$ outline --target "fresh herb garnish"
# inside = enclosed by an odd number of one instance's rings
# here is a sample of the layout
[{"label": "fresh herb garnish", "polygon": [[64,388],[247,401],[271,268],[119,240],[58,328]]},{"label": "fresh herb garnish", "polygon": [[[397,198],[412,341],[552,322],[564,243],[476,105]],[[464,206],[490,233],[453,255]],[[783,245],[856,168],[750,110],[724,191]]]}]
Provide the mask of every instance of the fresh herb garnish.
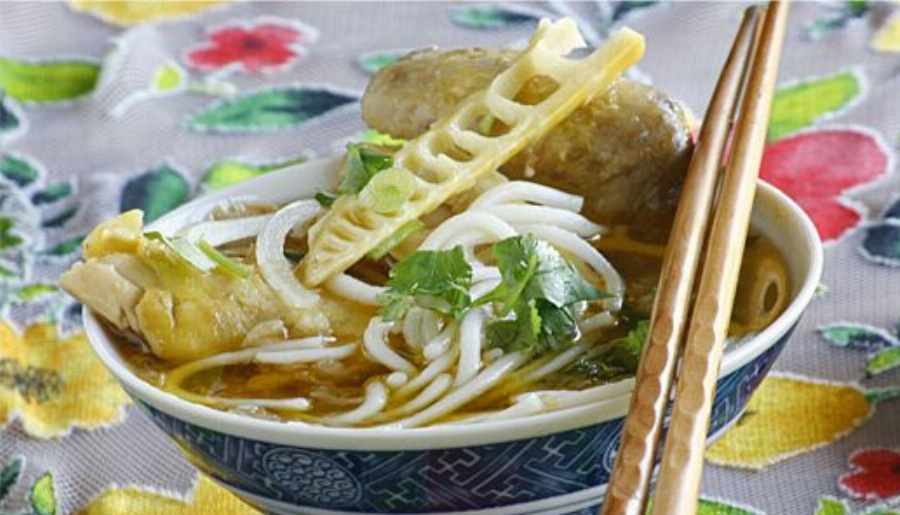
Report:
[{"label": "fresh herb garnish", "polygon": [[418,220],[411,220],[399,228],[387,238],[381,242],[366,255],[372,260],[380,260],[390,252],[398,245],[404,241],[409,237],[425,228],[425,224]]},{"label": "fresh herb garnish", "polygon": [[144,237],[150,240],[161,242],[165,247],[187,263],[197,269],[203,272],[208,272],[217,266],[217,263],[213,261],[208,257],[195,245],[186,239],[176,236],[168,237],[157,231],[144,232]]},{"label": "fresh herb garnish", "polygon": [[338,197],[338,195],[330,192],[324,191],[319,191],[315,194],[314,199],[324,208],[328,208],[332,206],[335,201]]},{"label": "fresh herb garnish", "polygon": [[465,258],[462,248],[458,246],[449,251],[417,251],[391,268],[387,284],[388,290],[378,299],[383,306],[380,312],[381,317],[387,321],[396,320],[403,317],[414,302],[423,307],[459,319],[471,303],[469,291],[471,287],[472,270]]},{"label": "fresh herb garnish", "polygon": [[[542,353],[558,349],[578,339],[576,303],[606,298],[605,294],[586,281],[571,263],[549,244],[529,235],[509,238],[496,243],[492,250],[502,281],[496,288],[473,304],[480,305],[497,302],[501,319],[490,323],[485,331],[489,345],[509,350],[526,350]],[[470,293],[472,271],[460,246],[448,251],[418,251],[391,268],[387,292],[379,299],[382,304],[381,316],[386,320],[401,319],[413,304],[459,319],[472,304]]]},{"label": "fresh herb garnish", "polygon": [[414,194],[417,186],[415,176],[406,170],[398,168],[390,168],[374,176],[363,190],[359,193],[360,205],[379,213],[389,213],[402,209],[407,200]]},{"label": "fresh herb garnish", "polygon": [[361,145],[349,144],[347,149],[345,172],[343,179],[338,189],[339,194],[357,194],[367,185],[376,174],[391,167],[394,159],[389,155],[383,154]]},{"label": "fresh herb garnish", "polygon": [[643,347],[649,332],[649,320],[642,320],[625,336],[612,341],[602,347],[603,352],[592,359],[581,358],[574,365],[575,370],[594,383],[604,382],[621,377],[631,376],[636,373]]},{"label": "fresh herb garnish", "polygon": [[492,322],[486,329],[489,345],[510,350],[533,350],[539,353],[555,350],[574,341],[578,336],[577,317],[574,304],[605,298],[605,294],[588,283],[578,272],[572,264],[550,245],[530,235],[509,238],[496,243],[493,248],[493,254],[501,273],[502,283],[477,303],[498,302],[502,305],[501,315],[506,316],[512,313],[514,318]]},{"label": "fresh herb garnish", "polygon": [[362,141],[378,146],[398,148],[403,146],[408,140],[393,137],[389,135],[373,129],[368,129],[363,134]]},{"label": "fresh herb garnish", "polygon": [[230,275],[244,279],[248,278],[252,273],[252,269],[246,265],[223,254],[205,240],[201,239],[196,246],[209,258],[217,264],[220,269]]}]

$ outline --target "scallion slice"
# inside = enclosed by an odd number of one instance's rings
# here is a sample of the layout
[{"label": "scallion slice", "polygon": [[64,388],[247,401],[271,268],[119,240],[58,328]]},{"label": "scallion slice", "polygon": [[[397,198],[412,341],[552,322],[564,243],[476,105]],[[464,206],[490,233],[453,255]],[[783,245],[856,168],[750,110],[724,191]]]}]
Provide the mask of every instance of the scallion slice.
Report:
[{"label": "scallion slice", "polygon": [[222,271],[239,278],[245,279],[249,277],[252,272],[251,268],[239,262],[224,255],[209,243],[205,240],[201,239],[196,246],[210,259],[215,262]]}]

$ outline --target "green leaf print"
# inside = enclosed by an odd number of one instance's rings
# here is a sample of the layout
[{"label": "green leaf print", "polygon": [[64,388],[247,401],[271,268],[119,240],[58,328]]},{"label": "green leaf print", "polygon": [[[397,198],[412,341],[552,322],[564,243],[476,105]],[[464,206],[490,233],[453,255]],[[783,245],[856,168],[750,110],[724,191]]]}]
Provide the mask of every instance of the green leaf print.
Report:
[{"label": "green leaf print", "polygon": [[20,477],[24,466],[24,457],[14,457],[6,463],[6,464],[0,472],[0,503],[4,500]]},{"label": "green leaf print", "polygon": [[263,165],[247,163],[239,159],[224,159],[216,162],[210,167],[202,181],[202,185],[209,190],[219,190],[278,169],[304,162],[306,158],[301,157],[285,161]]},{"label": "green leaf print", "polygon": [[410,50],[404,49],[397,49],[393,50],[384,50],[362,53],[357,58],[357,64],[362,70],[371,75],[374,74],[384,67],[391,64],[398,59],[410,52]]},{"label": "green leaf print", "polygon": [[60,257],[69,255],[77,251],[81,248],[81,245],[85,238],[85,236],[77,236],[65,240],[52,247],[41,252],[43,255]]},{"label": "green leaf print", "polygon": [[145,222],[151,222],[186,201],[189,195],[189,184],[182,174],[167,164],[163,164],[128,181],[123,190],[120,201],[120,208],[122,212],[134,209],[140,209],[144,211]]},{"label": "green leaf print", "polygon": [[72,194],[73,190],[71,183],[59,183],[45,188],[37,192],[33,195],[31,200],[34,205],[47,204],[56,202]]},{"label": "green leaf print", "polygon": [[69,222],[78,212],[78,207],[72,207],[65,210],[56,215],[46,219],[41,222],[41,228],[58,228],[63,226]]},{"label": "green leaf print", "polygon": [[38,479],[32,487],[29,497],[29,502],[33,512],[37,515],[56,515],[57,504],[52,474],[48,471]]},{"label": "green leaf print", "polygon": [[894,335],[884,329],[866,324],[844,322],[819,326],[816,330],[822,337],[835,346],[866,351],[873,351],[888,347],[899,347],[900,343]]},{"label": "green leaf print", "polygon": [[815,515],[849,515],[849,510],[845,503],[839,500],[826,497],[818,499],[818,506]]},{"label": "green leaf print", "polygon": [[534,23],[542,17],[541,13],[528,9],[510,6],[493,6],[489,7],[468,7],[454,10],[450,14],[450,19],[455,23],[463,27],[480,30],[488,30],[512,27],[527,23]]},{"label": "green leaf print", "polygon": [[0,89],[0,136],[9,135],[19,130],[23,127],[22,114],[13,105],[12,101],[8,101],[4,92]]},{"label": "green leaf print", "polygon": [[900,366],[900,347],[893,347],[880,350],[870,357],[866,367],[866,372],[870,375],[877,375],[896,368]]},{"label": "green leaf print", "polygon": [[22,244],[24,240],[13,232],[14,223],[13,219],[4,216],[0,216],[0,250],[16,247]]},{"label": "green leaf print", "polygon": [[700,499],[698,503],[697,515],[764,515],[756,510],[743,507],[739,507],[727,504],[719,500]]},{"label": "green leaf print", "polygon": [[769,141],[776,140],[805,128],[821,118],[847,106],[851,101],[860,95],[862,88],[860,79],[854,71],[846,70],[831,76],[803,81],[790,85],[779,87],[774,96],[768,133]]},{"label": "green leaf print", "polygon": [[49,284],[43,284],[39,283],[37,284],[32,284],[24,286],[15,291],[14,296],[19,302],[26,303],[45,295],[51,294],[59,291],[56,286]]},{"label": "green leaf print", "polygon": [[96,62],[85,59],[36,61],[31,62],[0,57],[0,87],[11,97],[19,101],[41,103],[68,100],[82,96],[93,90],[101,68]]},{"label": "green leaf print", "polygon": [[358,98],[354,95],[318,86],[288,86],[268,89],[217,102],[190,117],[187,123],[188,128],[196,131],[220,133],[248,133],[278,130],[297,126],[326,114],[340,107],[356,102]]},{"label": "green leaf print", "polygon": [[20,187],[25,187],[37,180],[40,175],[38,167],[24,158],[7,154],[0,157],[0,175],[16,185]]},{"label": "green leaf print", "polygon": [[173,61],[168,61],[155,69],[150,86],[151,91],[160,92],[169,92],[177,90],[184,86],[186,82],[187,74],[183,68]]}]

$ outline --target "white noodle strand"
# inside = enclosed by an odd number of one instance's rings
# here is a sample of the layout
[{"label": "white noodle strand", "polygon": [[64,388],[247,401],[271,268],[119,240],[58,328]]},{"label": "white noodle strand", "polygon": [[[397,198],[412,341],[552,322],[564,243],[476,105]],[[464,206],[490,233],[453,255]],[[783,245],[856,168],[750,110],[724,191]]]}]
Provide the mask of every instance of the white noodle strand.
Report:
[{"label": "white noodle strand", "polygon": [[501,280],[501,275],[499,270],[497,267],[489,266],[474,266],[472,272],[472,280],[473,284],[488,280]]},{"label": "white noodle strand", "polygon": [[384,408],[387,403],[388,393],[384,384],[380,381],[372,381],[366,387],[365,399],[362,404],[355,409],[345,413],[325,419],[328,423],[333,425],[344,424],[358,424],[367,420],[379,414]]},{"label": "white noodle strand", "polygon": [[402,331],[404,341],[409,349],[421,351],[427,341],[422,334],[422,328],[421,319],[425,311],[424,309],[414,306],[408,311],[403,320]]},{"label": "white noodle strand", "polygon": [[587,347],[586,343],[579,343],[559,353],[547,363],[528,373],[524,378],[526,382],[533,382],[547,376],[564,368],[573,362],[584,353]]},{"label": "white noodle strand", "polygon": [[456,324],[451,324],[423,347],[423,355],[427,361],[431,361],[445,355],[450,347],[451,341],[456,331]]},{"label": "white noodle strand", "polygon": [[484,328],[487,317],[487,311],[483,308],[475,308],[469,310],[464,317],[460,326],[459,341],[460,356],[458,361],[454,385],[458,386],[464,384],[477,374],[482,365],[481,360],[482,341],[484,336]]},{"label": "white noodle strand", "polygon": [[476,210],[495,205],[502,204],[527,202],[577,212],[581,211],[584,201],[583,197],[566,193],[550,187],[527,181],[511,181],[499,185],[482,194],[471,204],[470,209]]},{"label": "white noodle strand", "polygon": [[434,360],[421,372],[397,391],[397,396],[405,396],[416,392],[435,380],[438,375],[443,373],[452,367],[458,356],[456,349],[450,351]]},{"label": "white noodle strand", "polygon": [[408,382],[409,378],[407,374],[403,372],[393,372],[386,377],[385,381],[388,386],[393,389],[399,388],[403,385]]},{"label": "white noodle strand", "polygon": [[582,333],[587,334],[602,328],[610,327],[615,324],[616,319],[612,314],[607,311],[604,311],[584,320],[580,325],[580,329]]},{"label": "white noodle strand", "polygon": [[452,247],[453,240],[460,235],[471,232],[473,229],[485,235],[488,241],[494,241],[516,236],[517,232],[507,223],[488,213],[478,212],[465,212],[448,219],[439,225],[426,239],[418,249],[423,250],[438,250]]},{"label": "white noodle strand", "polygon": [[374,317],[370,322],[364,334],[364,346],[370,358],[377,362],[382,364],[392,370],[411,373],[416,370],[412,363],[408,361],[389,346],[387,342],[388,333],[393,325],[391,322],[383,322],[380,317]]},{"label": "white noodle strand", "polygon": [[323,336],[315,336],[301,339],[284,341],[272,344],[235,351],[222,353],[190,362],[180,366],[171,372],[170,377],[175,371],[190,369],[191,373],[208,368],[252,361],[254,357],[261,353],[272,353],[321,348],[328,340]]},{"label": "white noodle strand", "polygon": [[521,224],[544,224],[556,227],[563,230],[571,231],[582,237],[588,238],[596,236],[604,231],[603,227],[592,222],[580,214],[561,209],[541,206],[527,205],[506,204],[484,208],[485,212],[495,215],[500,219],[514,226]]},{"label": "white noodle strand", "polygon": [[357,303],[367,305],[379,305],[378,296],[385,292],[388,288],[372,285],[353,277],[345,273],[340,273],[325,282],[325,287],[331,292],[339,296]]},{"label": "white noodle strand", "polygon": [[556,390],[529,392],[529,394],[539,395],[548,410],[557,410],[599,402],[613,401],[627,394],[634,387],[634,378],[623,380],[582,390]]},{"label": "white noodle strand", "polygon": [[504,356],[493,363],[467,383],[453,390],[434,404],[412,416],[390,424],[388,427],[403,428],[411,428],[420,426],[447,415],[469,402],[495,385],[505,376],[525,361],[525,356],[518,351]]},{"label": "white noodle strand", "polygon": [[177,231],[176,235],[184,238],[194,243],[204,240],[214,247],[256,236],[262,231],[273,215],[268,214],[227,220],[205,221],[187,226]]},{"label": "white noodle strand", "polygon": [[424,309],[419,321],[421,338],[423,343],[432,340],[440,334],[442,327],[443,321],[440,315],[433,311]]},{"label": "white noodle strand", "polygon": [[540,396],[528,393],[519,397],[513,405],[505,409],[475,416],[464,419],[458,422],[465,424],[515,419],[533,415],[543,412],[546,408]]},{"label": "white noodle strand", "polygon": [[479,300],[482,297],[495,289],[502,281],[499,279],[488,279],[474,284],[470,290],[470,296],[473,301]]},{"label": "white noodle strand", "polygon": [[307,411],[311,406],[310,400],[303,398],[270,399],[256,398],[226,398],[208,395],[202,395],[183,390],[179,390],[178,394],[183,397],[192,402],[226,408],[248,409],[257,408],[276,409],[290,411]]},{"label": "white noodle strand", "polygon": [[452,387],[453,379],[450,374],[440,374],[418,395],[408,402],[385,414],[387,417],[394,418],[408,415],[424,408],[433,403]]},{"label": "white noodle strand", "polygon": [[258,267],[267,284],[277,292],[284,302],[293,307],[304,308],[312,307],[318,299],[318,294],[303,287],[293,274],[291,263],[284,257],[284,245],[287,235],[294,226],[309,221],[320,213],[322,207],[314,200],[302,200],[287,205],[273,215],[257,237],[255,256]]},{"label": "white noodle strand", "polygon": [[283,365],[312,362],[328,359],[336,360],[345,358],[351,355],[356,351],[357,344],[348,344],[337,347],[288,351],[268,352],[258,352],[253,359],[254,362],[270,364],[279,364]]}]

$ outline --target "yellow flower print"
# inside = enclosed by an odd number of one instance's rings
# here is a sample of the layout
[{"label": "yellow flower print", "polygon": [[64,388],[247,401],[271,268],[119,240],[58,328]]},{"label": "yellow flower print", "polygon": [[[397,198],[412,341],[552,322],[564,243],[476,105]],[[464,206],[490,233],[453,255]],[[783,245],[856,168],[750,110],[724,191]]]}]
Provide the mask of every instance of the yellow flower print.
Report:
[{"label": "yellow flower print", "polygon": [[800,377],[773,374],[765,380],[751,399],[742,418],[706,451],[707,462],[744,469],[761,470],[768,466],[833,442],[852,431],[870,417],[874,410],[874,401],[859,385],[826,382]]},{"label": "yellow flower print", "polygon": [[184,500],[134,487],[114,488],[107,490],[94,499],[79,515],[259,515],[259,512],[255,510],[224,489],[202,475],[197,481],[192,499]]},{"label": "yellow flower print", "polygon": [[882,52],[900,52],[900,11],[897,11],[892,17],[888,19],[875,35],[871,42],[871,46],[874,50]]},{"label": "yellow flower print", "polygon": [[120,421],[124,416],[124,406],[129,403],[129,398],[95,356],[82,333],[60,340],[54,325],[43,323],[30,326],[21,334],[7,323],[0,321],[0,424],[8,422],[15,416],[19,418],[26,433],[37,438],[52,438],[64,436],[74,427],[90,429]]},{"label": "yellow flower print", "polygon": [[228,0],[191,0],[187,1],[133,0],[118,0],[114,1],[102,0],[70,0],[70,4],[73,9],[93,15],[111,24],[123,27],[135,26],[141,23],[160,20],[190,16],[201,12],[215,5],[226,3]]}]

